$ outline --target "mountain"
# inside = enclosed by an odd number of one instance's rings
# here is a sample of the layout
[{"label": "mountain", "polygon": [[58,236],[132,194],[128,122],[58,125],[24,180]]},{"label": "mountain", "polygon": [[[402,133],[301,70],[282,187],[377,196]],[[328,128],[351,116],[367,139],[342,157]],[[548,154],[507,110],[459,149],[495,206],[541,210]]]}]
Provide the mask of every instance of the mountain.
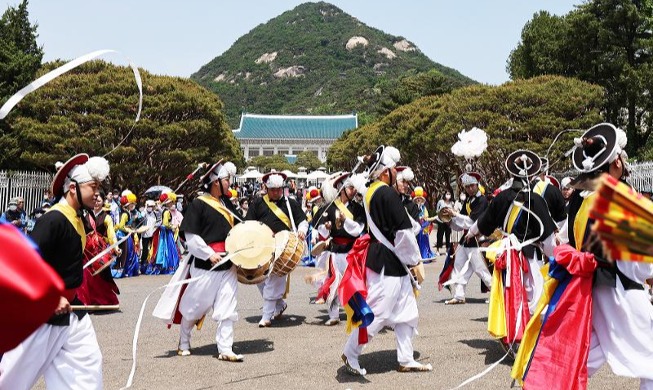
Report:
[{"label": "mountain", "polygon": [[341,114],[357,111],[374,118],[381,115],[380,107],[386,93],[397,86],[397,80],[430,71],[439,73],[448,85],[462,86],[475,83],[457,71],[434,62],[427,57],[413,44],[402,37],[394,36],[366,25],[331,4],[320,2],[302,4],[258,26],[240,38],[225,52],[200,68],[191,78],[220,96],[225,105],[225,113],[230,124],[236,129],[242,111],[263,114]]}]

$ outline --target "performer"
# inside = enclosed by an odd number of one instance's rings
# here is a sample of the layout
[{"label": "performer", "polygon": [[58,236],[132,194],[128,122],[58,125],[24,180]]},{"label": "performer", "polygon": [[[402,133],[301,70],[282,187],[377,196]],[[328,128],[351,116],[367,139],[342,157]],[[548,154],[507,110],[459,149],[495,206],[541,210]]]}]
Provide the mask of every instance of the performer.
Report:
[{"label": "performer", "polygon": [[161,193],[159,200],[162,208],[161,215],[161,223],[157,230],[152,244],[152,248],[148,270],[148,274],[173,274],[179,265],[180,257],[176,242],[179,226],[173,224],[171,207],[176,201],[176,194],[172,192]]},{"label": "performer", "polygon": [[[356,245],[361,241],[368,244],[348,256],[349,265],[345,277],[348,281],[358,275],[363,278],[367,291],[367,302],[375,317],[366,329],[368,336],[372,337],[387,325],[394,328],[397,345],[397,358],[400,372],[423,371],[432,371],[431,364],[423,365],[415,361],[412,339],[417,332],[418,311],[410,276],[407,271],[407,266],[415,266],[420,262],[421,257],[410,219],[404,208],[400,197],[391,186],[395,185],[397,174],[395,167],[400,158],[400,154],[397,148],[380,146],[372,156],[366,156],[367,171],[372,182],[364,197],[364,205],[371,234],[359,239]],[[366,370],[360,367],[359,359],[363,346],[359,342],[360,328],[356,326],[351,333],[345,345],[342,359],[349,374],[356,375],[366,375]],[[345,305],[350,286],[342,283],[339,293]]]},{"label": "performer", "polygon": [[542,266],[542,251],[548,258],[554,255],[556,225],[550,215],[545,200],[530,190],[529,182],[540,168],[540,160],[536,154],[527,150],[519,150],[509,154],[504,165],[512,177],[510,181],[493,200],[486,211],[469,230],[465,240],[470,240],[479,235],[490,236],[497,228],[501,227],[504,237],[499,248],[500,254],[494,263],[493,280],[488,320],[488,329],[495,338],[501,339],[503,345],[507,346],[520,341],[524,330],[542,294],[543,278],[540,270]]},{"label": "performer", "polygon": [[[93,211],[86,214],[86,221],[91,232],[87,234],[86,245],[84,251],[84,259],[86,263],[108,247],[116,243],[116,236],[112,218],[110,214],[110,204],[105,204],[104,193],[101,189],[95,192],[95,203]],[[85,305],[119,305],[118,295],[119,290],[113,279],[109,265],[107,267],[98,274],[94,276],[95,267],[88,267],[84,269],[83,282],[81,286],[77,289],[77,296]],[[101,265],[100,262],[107,264],[111,262],[113,254],[120,256],[120,249],[116,248],[114,251],[106,253],[102,258],[96,261],[96,264]]]},{"label": "performer", "polygon": [[128,190],[124,190],[120,199],[121,207],[119,222],[115,227],[117,239],[119,240],[128,235],[130,236],[120,245],[121,254],[112,272],[114,278],[130,277],[139,275],[139,257],[136,248],[138,237],[135,232],[139,226],[141,221],[138,215],[138,211],[135,210],[137,199],[135,194]]},{"label": "performer", "polygon": [[4,355],[0,363],[0,389],[30,389],[43,374],[47,386],[53,389],[75,388],[84,389],[103,389],[102,357],[90,317],[83,311],[72,312],[70,304],[81,304],[74,291],[82,284],[83,250],[85,246],[86,234],[80,214],[83,207],[90,209],[94,206],[94,193],[109,173],[109,164],[105,159],[98,157],[89,158],[87,154],[79,154],[67,161],[55,175],[51,189],[58,202],[38,220],[32,233],[32,238],[37,245],[43,258],[62,278],[66,288],[51,318],[17,347]]},{"label": "performer", "polygon": [[[490,288],[492,282],[492,278],[482,257],[478,249],[478,243],[476,239],[468,240],[463,237],[456,252],[451,280],[455,285],[453,293],[454,297],[444,303],[448,305],[465,303],[465,287],[473,273],[477,274],[488,289]],[[451,226],[453,230],[462,231],[464,235],[474,223],[487,209],[488,202],[479,189],[480,174],[473,172],[461,175],[460,181],[467,195],[465,203],[460,212],[454,210],[448,210],[451,216]]]},{"label": "performer", "polygon": [[230,199],[229,185],[237,170],[233,163],[220,160],[209,169],[201,179],[205,193],[193,200],[186,210],[180,229],[184,236],[193,261],[190,271],[191,277],[203,277],[196,282],[188,284],[179,303],[179,311],[182,315],[178,353],[181,357],[191,355],[190,348],[191,331],[194,325],[203,318],[209,310],[213,309],[212,317],[218,324],[216,336],[218,359],[230,362],[243,362],[243,356],[233,353],[234,323],[238,320],[237,305],[237,294],[238,286],[236,268],[231,261],[226,261],[211,271],[212,267],[220,262],[225,251],[224,242],[230,230],[239,221],[233,217],[238,214]]},{"label": "performer", "polygon": [[563,225],[566,220],[567,216],[565,209],[565,200],[560,189],[560,183],[553,177],[548,175],[549,163],[547,158],[541,158],[542,165],[539,176],[535,177],[531,184],[532,191],[544,198],[548,206],[549,212],[556,223],[559,227]]},{"label": "performer", "polygon": [[326,239],[331,238],[328,248],[328,278],[321,288],[317,298],[324,298],[328,305],[329,318],[325,323],[326,327],[336,325],[340,322],[339,307],[339,302],[336,290],[341,279],[347,267],[347,255],[353,246],[355,240],[363,231],[366,221],[364,208],[353,201],[356,191],[350,177],[351,173],[344,173],[334,181],[333,186],[338,192],[338,196],[330,206],[323,212],[327,215],[321,218],[318,229],[320,236]]},{"label": "performer", "polygon": [[[284,183],[287,177],[284,173],[272,171],[266,174],[261,178],[267,190],[265,195],[254,200],[249,209],[246,218],[248,220],[256,220],[265,224],[275,233],[284,230],[290,230],[296,225],[298,238],[305,241],[308,225],[305,215],[300,205],[296,200],[287,198],[283,195]],[[259,323],[259,327],[270,327],[272,320],[279,319],[288,306],[283,298],[285,292],[288,275],[281,277],[270,273],[263,283],[257,284],[264,301],[262,311],[262,318]]]},{"label": "performer", "polygon": [[140,245],[141,249],[140,256],[140,274],[158,274],[160,269],[154,269],[151,264],[153,260],[153,255],[157,248],[153,243],[156,235],[158,240],[158,228],[161,224],[161,215],[154,200],[148,199],[145,203],[145,211],[143,215],[144,220],[143,227],[145,230],[141,235]]},{"label": "performer", "polygon": [[[415,222],[419,224],[419,218],[420,210],[411,197],[412,188],[411,187],[411,183],[414,179],[414,173],[410,167],[406,166],[396,167],[397,173],[396,185],[395,186],[402,199],[402,202],[408,213]],[[417,231],[416,235],[420,233]],[[419,229],[421,232],[421,227]]]},{"label": "performer", "polygon": [[[587,386],[587,377],[593,375],[606,361],[616,375],[640,378],[640,389],[653,389],[653,309],[642,286],[653,274],[653,264],[615,259],[611,262],[605,258],[599,241],[590,233],[593,222],[589,217],[589,210],[595,196],[592,186],[593,179],[604,173],[623,181],[628,174],[625,148],[627,141],[626,133],[606,122],[592,127],[576,140],[572,155],[573,166],[582,173],[570,184],[576,188],[570,202],[568,220],[559,235],[565,244],[555,249],[556,259],[546,285],[557,280],[559,284],[552,283],[552,289],[542,300],[534,316],[544,314],[544,321],[529,323],[512,374],[513,378],[523,381],[525,388],[557,388],[568,387],[583,388]],[[566,359],[553,359],[554,356],[566,356]],[[558,373],[551,377],[550,372]]]},{"label": "performer", "polygon": [[419,212],[419,217],[418,222],[420,225],[420,230],[416,237],[420,248],[420,252],[423,260],[433,261],[434,255],[431,249],[429,236],[432,228],[432,223],[435,219],[435,217],[430,217],[425,203],[427,194],[422,187],[417,186],[411,194],[413,201],[417,205]]}]

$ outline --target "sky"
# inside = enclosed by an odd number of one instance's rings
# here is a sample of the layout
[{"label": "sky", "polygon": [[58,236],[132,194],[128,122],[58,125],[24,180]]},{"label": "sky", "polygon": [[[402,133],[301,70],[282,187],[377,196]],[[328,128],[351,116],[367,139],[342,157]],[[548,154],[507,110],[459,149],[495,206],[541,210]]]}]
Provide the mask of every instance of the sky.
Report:
[{"label": "sky", "polygon": [[[99,49],[115,49],[125,56],[107,56],[102,58],[121,65],[127,64],[126,57],[138,66],[156,74],[188,77],[202,66],[228,49],[238,38],[257,26],[304,2],[300,0],[202,0],[31,0],[28,9],[31,22],[38,24],[38,43],[44,48],[44,61],[59,59],[71,59]],[[412,42],[433,61],[452,68],[479,82],[496,85],[510,80],[506,70],[506,60],[519,41],[522,28],[536,11],[545,10],[558,15],[566,14],[584,0],[394,0],[334,0],[330,2],[367,25],[393,35],[402,36]],[[21,0],[0,0],[3,12],[9,6],[16,6]]]}]

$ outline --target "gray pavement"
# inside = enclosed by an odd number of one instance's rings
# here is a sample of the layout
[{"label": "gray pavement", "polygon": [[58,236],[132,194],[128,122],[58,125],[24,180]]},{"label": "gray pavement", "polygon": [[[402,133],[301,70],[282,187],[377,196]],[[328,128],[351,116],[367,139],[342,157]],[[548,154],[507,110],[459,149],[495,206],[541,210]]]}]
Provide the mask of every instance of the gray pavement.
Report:
[{"label": "gray pavement", "polygon": [[[449,297],[448,291],[437,292],[436,279],[442,267],[443,257],[426,266],[427,277],[418,300],[420,314],[419,335],[414,339],[415,355],[419,361],[432,364],[435,371],[428,373],[398,373],[394,336],[390,329],[374,338],[363,353],[360,364],[369,371],[365,378],[352,377],[345,372],[340,357],[346,337],[344,323],[334,327],[327,327],[322,324],[328,318],[324,305],[308,304],[316,292],[302,280],[314,269],[299,267],[292,273],[291,289],[286,314],[270,328],[262,329],[257,328],[262,300],[255,286],[239,285],[239,320],[236,325],[234,351],[246,356],[244,363],[229,363],[216,360],[215,323],[208,318],[202,330],[194,331],[191,343],[193,356],[181,357],[176,355],[179,327],[168,328],[151,314],[161,292],[155,293],[147,304],[138,345],[137,369],[133,389],[214,389],[227,387],[231,389],[421,389],[450,389],[478,373],[502,357],[503,353],[498,343],[492,340],[486,330],[487,311],[486,294],[481,294],[479,278],[474,276],[468,288],[468,304],[445,307],[443,301]],[[92,318],[104,358],[104,380],[106,389],[117,389],[125,385],[132,362],[132,339],[136,322],[143,300],[151,291],[167,282],[170,276],[141,276],[117,281],[120,288],[121,311],[108,314],[94,314]],[[484,377],[466,387],[472,389],[510,388],[510,362],[504,361]],[[605,366],[590,382],[590,389],[638,389],[638,380],[617,377]],[[36,388],[44,388],[42,380]]]}]

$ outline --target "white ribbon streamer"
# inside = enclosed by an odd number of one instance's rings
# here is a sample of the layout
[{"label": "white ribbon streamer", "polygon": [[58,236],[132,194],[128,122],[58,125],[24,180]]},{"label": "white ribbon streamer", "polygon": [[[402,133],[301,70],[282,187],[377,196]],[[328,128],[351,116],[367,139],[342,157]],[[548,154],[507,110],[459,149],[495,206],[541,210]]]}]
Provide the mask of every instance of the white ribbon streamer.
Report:
[{"label": "white ribbon streamer", "polygon": [[[95,59],[108,53],[121,53],[115,50],[107,50],[95,51],[79,57],[51,71],[32,82],[14,94],[0,109],[0,119],[4,119],[10,112],[25,96],[41,87],[49,82],[75,68],[87,62]],[[139,108],[134,122],[138,122],[140,118],[142,107],[142,82],[140,74],[136,66],[127,58],[135,77],[139,92]]]}]

